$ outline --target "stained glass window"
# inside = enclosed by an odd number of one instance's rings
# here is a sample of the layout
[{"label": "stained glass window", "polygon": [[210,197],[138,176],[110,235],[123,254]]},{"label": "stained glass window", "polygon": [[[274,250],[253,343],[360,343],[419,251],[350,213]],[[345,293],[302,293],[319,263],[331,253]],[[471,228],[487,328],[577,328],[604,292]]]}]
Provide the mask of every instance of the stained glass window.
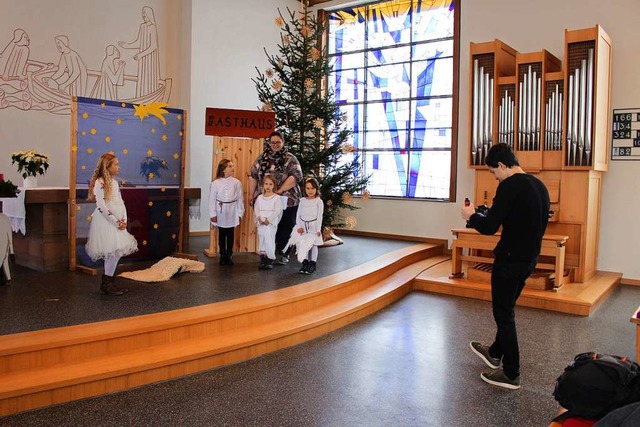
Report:
[{"label": "stained glass window", "polygon": [[372,195],[411,198],[450,199],[452,165],[455,160],[452,155],[454,111],[454,80],[455,12],[453,0],[392,0],[327,12],[329,21],[328,50],[333,71],[329,78],[329,84],[354,133],[352,142],[357,152],[348,154],[358,156],[365,172],[372,176],[368,189]]}]

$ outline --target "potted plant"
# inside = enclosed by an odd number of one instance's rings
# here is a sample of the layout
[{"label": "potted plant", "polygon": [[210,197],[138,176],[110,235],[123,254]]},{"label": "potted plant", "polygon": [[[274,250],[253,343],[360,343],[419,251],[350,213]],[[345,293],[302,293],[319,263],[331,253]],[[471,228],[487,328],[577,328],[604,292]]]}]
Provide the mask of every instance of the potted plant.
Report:
[{"label": "potted plant", "polygon": [[49,166],[49,160],[47,155],[39,153],[34,150],[24,150],[11,153],[12,164],[17,164],[18,168],[18,173],[20,173],[25,181],[24,187],[33,187],[37,185],[37,175],[44,175]]}]

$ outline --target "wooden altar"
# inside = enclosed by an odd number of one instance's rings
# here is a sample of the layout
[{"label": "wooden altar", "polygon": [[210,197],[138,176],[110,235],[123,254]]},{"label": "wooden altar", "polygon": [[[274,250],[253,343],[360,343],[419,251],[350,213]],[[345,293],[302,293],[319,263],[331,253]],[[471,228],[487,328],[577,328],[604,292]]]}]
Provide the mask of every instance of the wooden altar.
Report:
[{"label": "wooden altar", "polygon": [[[22,189],[25,193],[26,221],[26,236],[19,233],[13,233],[14,252],[17,264],[39,271],[48,272],[65,270],[69,268],[68,205],[69,191],[68,187],[50,187],[48,188],[36,188]],[[189,218],[189,199],[200,199],[201,188],[185,188],[184,195],[184,219],[182,233],[182,252],[188,251],[189,221],[185,219]]]}]

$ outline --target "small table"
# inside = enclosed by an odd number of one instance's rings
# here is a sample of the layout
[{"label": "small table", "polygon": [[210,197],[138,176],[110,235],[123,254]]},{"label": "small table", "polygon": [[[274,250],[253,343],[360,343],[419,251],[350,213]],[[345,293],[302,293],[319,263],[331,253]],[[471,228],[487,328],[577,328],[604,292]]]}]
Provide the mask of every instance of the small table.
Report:
[{"label": "small table", "polygon": [[[451,229],[454,239],[452,245],[452,271],[451,278],[458,278],[463,276],[462,265],[462,261],[493,263],[493,258],[484,256],[473,255],[470,251],[470,255],[463,255],[463,248],[468,248],[471,250],[493,250],[500,238],[500,231],[493,235],[484,235],[473,229],[469,228]],[[555,274],[554,290],[559,289],[563,285],[564,277],[565,244],[568,239],[567,235],[545,234],[542,241],[541,255],[555,257],[555,264],[547,263],[539,263],[535,266],[541,269],[554,270]]]}]

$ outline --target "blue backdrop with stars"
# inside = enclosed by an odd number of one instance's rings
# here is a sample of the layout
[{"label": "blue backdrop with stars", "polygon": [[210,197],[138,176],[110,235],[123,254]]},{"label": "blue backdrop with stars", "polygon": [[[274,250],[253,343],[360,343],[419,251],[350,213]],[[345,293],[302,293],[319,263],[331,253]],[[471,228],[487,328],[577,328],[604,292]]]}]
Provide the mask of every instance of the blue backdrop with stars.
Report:
[{"label": "blue backdrop with stars", "polygon": [[139,251],[127,258],[161,258],[175,252],[179,238],[180,218],[180,195],[179,189],[182,179],[184,128],[184,110],[166,108],[166,104],[154,103],[147,105],[136,105],[114,101],[77,97],[77,138],[71,149],[76,152],[76,220],[77,262],[82,265],[94,266],[83,250],[95,204],[86,201],[87,188],[99,157],[108,151],[119,158],[120,172],[115,178],[119,183],[128,214],[128,229],[138,242]]}]

